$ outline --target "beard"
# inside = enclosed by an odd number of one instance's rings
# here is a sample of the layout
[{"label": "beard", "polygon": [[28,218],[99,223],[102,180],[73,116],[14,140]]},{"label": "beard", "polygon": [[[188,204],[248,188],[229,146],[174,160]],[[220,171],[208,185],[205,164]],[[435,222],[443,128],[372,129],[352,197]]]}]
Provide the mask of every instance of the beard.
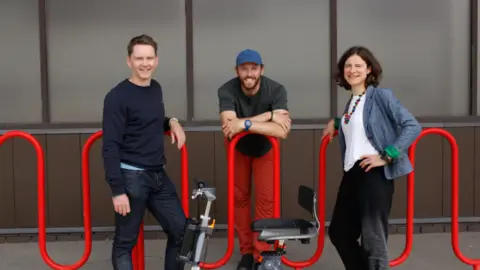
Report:
[{"label": "beard", "polygon": [[[260,78],[250,77],[246,77],[241,79],[241,83],[242,87],[245,91],[250,92],[254,90],[255,90],[258,85],[260,81]],[[253,80],[253,84],[251,83],[247,83],[246,81],[248,80]]]}]

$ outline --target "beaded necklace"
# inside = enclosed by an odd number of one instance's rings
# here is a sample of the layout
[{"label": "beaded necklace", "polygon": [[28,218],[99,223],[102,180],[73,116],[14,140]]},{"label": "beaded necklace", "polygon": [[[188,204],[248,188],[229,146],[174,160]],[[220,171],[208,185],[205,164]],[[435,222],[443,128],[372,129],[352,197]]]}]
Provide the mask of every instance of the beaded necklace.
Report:
[{"label": "beaded necklace", "polygon": [[[347,124],[348,124],[350,120],[352,115],[355,111],[357,106],[361,99],[361,98],[365,93],[364,91],[363,93],[359,95],[357,100],[355,102],[351,112],[349,114],[348,112],[344,114],[344,123]],[[353,99],[353,94],[352,97]]]}]

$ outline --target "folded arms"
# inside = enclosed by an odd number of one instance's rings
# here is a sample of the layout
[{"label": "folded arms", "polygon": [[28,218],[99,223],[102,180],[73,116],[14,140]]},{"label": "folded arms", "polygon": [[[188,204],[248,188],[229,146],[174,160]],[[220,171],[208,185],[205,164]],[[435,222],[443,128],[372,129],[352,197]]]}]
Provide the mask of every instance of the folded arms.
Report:
[{"label": "folded arms", "polygon": [[227,89],[220,88],[218,91],[218,95],[220,107],[220,117],[222,125],[222,130],[226,138],[230,138],[243,131],[247,128],[246,122],[250,121],[251,125],[248,129],[249,132],[285,139],[289,134],[291,126],[291,121],[287,106],[287,94],[284,86],[280,86],[272,91],[273,97],[271,108],[271,110],[254,116],[243,118],[238,118],[236,111],[236,100],[233,94]]}]

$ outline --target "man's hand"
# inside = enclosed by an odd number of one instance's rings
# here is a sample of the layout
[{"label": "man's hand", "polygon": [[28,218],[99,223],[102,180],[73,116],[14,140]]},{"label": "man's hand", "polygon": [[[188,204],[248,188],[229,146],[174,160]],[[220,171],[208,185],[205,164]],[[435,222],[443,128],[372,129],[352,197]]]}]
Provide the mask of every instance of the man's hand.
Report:
[{"label": "man's hand", "polygon": [[223,125],[222,126],[222,130],[225,137],[231,139],[237,134],[243,131],[244,129],[244,120],[239,119],[236,119],[229,121]]},{"label": "man's hand", "polygon": [[176,121],[174,120],[170,120],[170,127],[172,143],[173,145],[176,141],[178,149],[181,149],[183,146],[186,140],[186,136],[184,131],[180,124]]},{"label": "man's hand", "polygon": [[327,126],[323,131],[322,139],[328,136],[329,138],[331,142],[333,138],[335,133],[335,124],[334,120],[331,120],[327,125]]},{"label": "man's hand", "polygon": [[290,131],[291,125],[291,120],[289,115],[288,112],[274,112],[273,115],[272,121],[280,125],[284,130],[284,131],[288,133]]},{"label": "man's hand", "polygon": [[130,213],[130,208],[128,196],[125,194],[121,194],[123,195],[119,195],[112,198],[113,203],[115,212],[123,216],[125,216]]},{"label": "man's hand", "polygon": [[359,164],[361,168],[366,169],[365,171],[367,172],[373,168],[376,167],[380,167],[386,165],[386,161],[382,159],[380,155],[366,155],[361,157],[361,159],[364,159]]}]

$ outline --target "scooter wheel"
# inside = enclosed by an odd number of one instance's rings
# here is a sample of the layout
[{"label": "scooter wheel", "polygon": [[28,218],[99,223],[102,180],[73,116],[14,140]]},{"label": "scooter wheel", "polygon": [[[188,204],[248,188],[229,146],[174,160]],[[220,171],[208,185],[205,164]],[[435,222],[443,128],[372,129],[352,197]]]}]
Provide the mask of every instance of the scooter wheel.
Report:
[{"label": "scooter wheel", "polygon": [[258,269],[265,270],[276,270],[277,268],[274,263],[274,262],[270,260],[265,260],[267,261],[262,262],[261,269],[259,266]]}]

